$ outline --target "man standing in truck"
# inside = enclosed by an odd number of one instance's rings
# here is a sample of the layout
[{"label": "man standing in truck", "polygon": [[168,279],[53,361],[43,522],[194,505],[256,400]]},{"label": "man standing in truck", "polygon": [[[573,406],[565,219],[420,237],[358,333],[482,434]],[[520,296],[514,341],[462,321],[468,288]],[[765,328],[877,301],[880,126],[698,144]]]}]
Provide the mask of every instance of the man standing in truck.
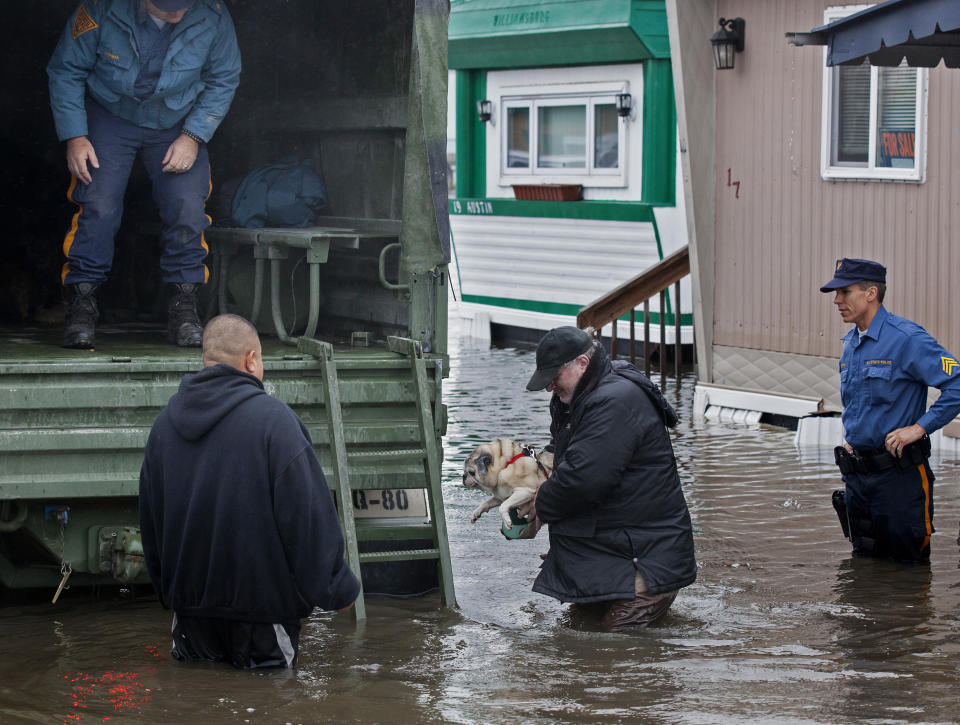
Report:
[{"label": "man standing in truck", "polygon": [[202,334],[197,312],[197,291],[209,275],[203,262],[208,250],[203,234],[210,222],[203,209],[212,184],[206,145],[227,113],[239,81],[241,62],[233,22],[222,0],[97,0],[82,2],[71,17],[47,67],[51,104],[58,138],[66,143],[67,166],[72,176],[68,196],[78,207],[62,244],[66,258],[61,277],[67,301],[63,347],[91,350],[95,343],[95,326],[99,313],[96,292],[111,270],[115,236],[121,223],[124,194],[134,160],[139,155],[150,178],[162,222],[160,267],[168,290],[168,338],[179,346],[200,346]]},{"label": "man standing in truck", "polygon": [[176,659],[227,661],[241,669],[293,666],[297,654],[300,623],[315,607],[336,611],[351,607],[361,587],[344,560],[344,541],[334,503],[305,426],[287,405],[265,393],[261,346],[255,327],[235,314],[213,317],[203,332],[203,370],[185,376],[179,389],[155,421],[146,446],[140,481],[140,525],[146,566],[161,603],[174,611],[172,656]]}]

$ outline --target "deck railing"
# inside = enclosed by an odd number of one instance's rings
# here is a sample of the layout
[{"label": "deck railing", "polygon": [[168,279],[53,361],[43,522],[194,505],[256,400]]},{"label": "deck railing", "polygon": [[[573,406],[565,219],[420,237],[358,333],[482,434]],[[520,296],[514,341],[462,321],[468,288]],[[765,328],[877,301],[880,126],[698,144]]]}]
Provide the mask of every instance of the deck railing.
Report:
[{"label": "deck railing", "polygon": [[631,364],[636,360],[636,342],[635,327],[637,306],[642,305],[644,330],[643,341],[644,373],[650,377],[650,299],[659,293],[659,323],[660,331],[658,348],[660,364],[661,389],[665,383],[666,290],[673,284],[675,288],[674,303],[675,343],[674,366],[675,379],[679,381],[681,346],[680,280],[690,273],[689,249],[685,246],[652,267],[581,309],[577,316],[577,325],[580,329],[591,327],[600,335],[605,325],[612,323],[611,339],[611,358],[617,358],[617,320],[629,313],[629,328],[630,332],[629,353]]}]

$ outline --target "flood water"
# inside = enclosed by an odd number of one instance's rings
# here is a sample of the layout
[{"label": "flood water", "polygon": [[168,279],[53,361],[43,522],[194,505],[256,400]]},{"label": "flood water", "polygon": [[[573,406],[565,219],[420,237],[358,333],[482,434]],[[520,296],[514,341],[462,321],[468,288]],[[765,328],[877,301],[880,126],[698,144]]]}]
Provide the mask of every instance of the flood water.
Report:
[{"label": "flood water", "polygon": [[458,610],[440,611],[438,594],[407,600],[368,597],[368,621],[359,627],[349,615],[317,614],[305,625],[297,669],[251,674],[220,665],[180,665],[168,657],[170,615],[149,599],[97,599],[70,589],[58,604],[21,603],[0,609],[0,723],[180,722],[269,723],[363,722],[538,723],[771,723],[935,723],[960,721],[960,555],[957,544],[960,462],[935,460],[937,533],[929,568],[851,559],[829,500],[839,478],[827,455],[797,452],[790,432],[771,427],[699,423],[692,420],[693,375],[667,380],[665,391],[682,416],[673,440],[695,529],[699,574],[657,626],[629,634],[608,634],[570,620],[563,605],[530,591],[547,538],[508,542],[499,533],[495,511],[471,526],[468,517],[484,496],[459,484],[463,459],[477,444],[502,435],[537,444],[547,442],[547,394],[526,393],[524,385],[534,367],[532,352],[509,349],[475,350],[452,339],[452,372],[444,390],[450,418],[443,471]]}]

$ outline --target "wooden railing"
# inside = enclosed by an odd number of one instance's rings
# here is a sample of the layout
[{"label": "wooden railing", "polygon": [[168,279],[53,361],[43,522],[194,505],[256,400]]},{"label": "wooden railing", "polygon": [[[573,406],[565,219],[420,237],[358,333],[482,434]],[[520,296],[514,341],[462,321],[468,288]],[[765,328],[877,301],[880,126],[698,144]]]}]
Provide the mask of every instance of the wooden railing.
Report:
[{"label": "wooden railing", "polygon": [[630,343],[629,347],[630,361],[635,362],[636,356],[635,345],[636,341],[635,332],[636,308],[642,304],[644,329],[643,348],[646,376],[650,376],[650,320],[649,299],[659,294],[660,324],[659,349],[661,388],[665,382],[665,351],[666,313],[665,292],[673,284],[675,288],[674,301],[675,343],[674,366],[675,379],[679,380],[681,347],[680,280],[690,273],[689,250],[685,246],[642,273],[581,309],[577,316],[577,326],[582,329],[591,326],[599,335],[605,325],[612,323],[611,340],[611,357],[615,358],[617,354],[617,320],[629,312]]}]

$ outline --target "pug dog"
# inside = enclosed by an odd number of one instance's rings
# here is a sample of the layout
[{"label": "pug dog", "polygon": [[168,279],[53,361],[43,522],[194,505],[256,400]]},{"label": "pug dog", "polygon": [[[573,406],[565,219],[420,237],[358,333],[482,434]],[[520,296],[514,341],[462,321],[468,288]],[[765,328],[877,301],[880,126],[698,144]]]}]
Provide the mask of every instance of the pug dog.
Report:
[{"label": "pug dog", "polygon": [[499,438],[491,442],[480,445],[470,454],[464,464],[463,484],[468,487],[480,489],[490,494],[489,498],[473,511],[470,523],[475,523],[482,514],[498,506],[502,521],[507,530],[512,529],[510,510],[532,499],[540,485],[549,477],[553,467],[553,453],[544,451],[534,454],[533,449],[522,445],[508,438]]}]

